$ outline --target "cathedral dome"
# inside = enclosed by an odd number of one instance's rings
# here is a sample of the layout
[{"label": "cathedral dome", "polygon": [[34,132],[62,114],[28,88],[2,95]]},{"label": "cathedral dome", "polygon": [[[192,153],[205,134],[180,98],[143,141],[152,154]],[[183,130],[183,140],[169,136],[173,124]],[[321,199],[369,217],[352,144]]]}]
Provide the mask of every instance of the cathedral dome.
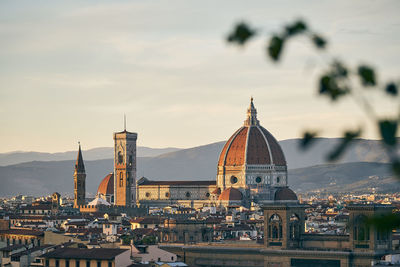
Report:
[{"label": "cathedral dome", "polygon": [[104,178],[103,179],[100,184],[97,191],[97,194],[101,194],[105,196],[106,195],[110,195],[114,194],[114,175],[115,174],[111,173]]},{"label": "cathedral dome", "polygon": [[284,154],[278,142],[269,131],[262,127],[256,117],[257,112],[253,103],[253,99],[251,99],[250,106],[247,111],[247,119],[244,123],[244,125],[235,132],[226,143],[221,152],[218,163],[218,166],[242,166],[246,164],[249,165],[269,165],[286,166],[286,162]]},{"label": "cathedral dome", "polygon": [[297,197],[295,193],[290,189],[286,187],[285,188],[281,188],[276,191],[275,193],[274,200],[277,201],[295,200],[297,201]]},{"label": "cathedral dome", "polygon": [[238,201],[242,200],[242,193],[237,189],[231,187],[226,189],[221,193],[221,194],[218,199],[218,200],[227,201]]}]

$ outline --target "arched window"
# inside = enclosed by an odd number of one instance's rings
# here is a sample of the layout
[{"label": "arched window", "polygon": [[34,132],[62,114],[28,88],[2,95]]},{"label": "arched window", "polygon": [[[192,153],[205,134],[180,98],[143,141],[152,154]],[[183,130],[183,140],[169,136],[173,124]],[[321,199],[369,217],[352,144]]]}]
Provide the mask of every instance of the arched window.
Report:
[{"label": "arched window", "polygon": [[122,151],[118,151],[118,164],[122,164],[123,162],[123,152]]},{"label": "arched window", "polygon": [[278,183],[279,185],[280,181],[280,177],[278,176],[276,179],[276,183]]},{"label": "arched window", "polygon": [[283,235],[282,232],[282,221],[278,214],[274,214],[269,218],[268,229],[268,238],[273,239],[281,239]]},{"label": "arched window", "polygon": [[289,238],[292,239],[296,239],[300,237],[300,222],[299,218],[296,214],[292,214],[289,220]]},{"label": "arched window", "polygon": [[365,215],[359,215],[359,217],[358,215],[354,221],[353,236],[353,237],[355,241],[369,241],[370,237],[369,233],[370,231],[369,226],[366,225],[366,219],[367,219]]}]

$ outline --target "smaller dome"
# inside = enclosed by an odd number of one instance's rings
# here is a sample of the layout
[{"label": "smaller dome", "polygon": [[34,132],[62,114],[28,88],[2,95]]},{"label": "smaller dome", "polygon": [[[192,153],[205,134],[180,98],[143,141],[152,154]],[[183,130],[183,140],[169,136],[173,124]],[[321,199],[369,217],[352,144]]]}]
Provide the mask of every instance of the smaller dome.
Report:
[{"label": "smaller dome", "polygon": [[102,180],[98,188],[97,193],[98,194],[106,195],[110,195],[114,194],[114,174],[112,173],[110,173]]},{"label": "smaller dome", "polygon": [[278,201],[281,200],[298,200],[297,197],[297,195],[290,189],[286,187],[278,189],[275,193],[274,200]]},{"label": "smaller dome", "polygon": [[231,187],[226,189],[221,193],[221,194],[218,199],[218,200],[227,201],[238,201],[242,200],[242,193],[237,189]]}]

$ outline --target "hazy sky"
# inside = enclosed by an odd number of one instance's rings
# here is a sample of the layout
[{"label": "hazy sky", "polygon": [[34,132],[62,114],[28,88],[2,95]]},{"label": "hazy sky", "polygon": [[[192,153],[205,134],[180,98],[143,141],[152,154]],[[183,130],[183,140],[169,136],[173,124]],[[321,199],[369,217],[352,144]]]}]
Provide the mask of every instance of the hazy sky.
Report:
[{"label": "hazy sky", "polygon": [[[227,139],[243,123],[250,98],[253,94],[260,122],[280,140],[298,137],[305,128],[323,129],[322,136],[339,137],[343,128],[355,128],[362,124],[368,131],[367,138],[376,138],[375,129],[363,124],[365,117],[352,100],[334,105],[316,93],[316,78],[331,56],[346,60],[351,67],[361,63],[370,63],[380,71],[379,80],[399,79],[400,45],[400,1],[281,1],[186,1],[52,1],[28,1],[2,0],[0,7],[0,152],[19,150],[56,152],[76,149],[78,139],[85,149],[103,146],[113,146],[112,133],[123,129],[123,113],[127,115],[128,130],[139,133],[138,145],[154,147],[190,147]],[[280,64],[274,64],[265,58],[265,39],[285,24],[297,18],[304,18],[315,31],[322,33],[329,41],[328,53],[316,53],[305,39],[300,38],[290,43]],[[224,39],[234,23],[241,20],[245,20],[258,27],[263,37],[241,49],[227,44]],[[369,98],[381,116],[385,116],[393,111],[394,103],[388,100],[379,92]]]}]

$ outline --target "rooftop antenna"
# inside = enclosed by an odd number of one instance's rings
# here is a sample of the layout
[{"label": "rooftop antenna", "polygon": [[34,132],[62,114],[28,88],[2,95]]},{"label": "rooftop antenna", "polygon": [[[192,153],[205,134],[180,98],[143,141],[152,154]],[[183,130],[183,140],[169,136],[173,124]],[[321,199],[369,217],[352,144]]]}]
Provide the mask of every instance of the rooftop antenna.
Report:
[{"label": "rooftop antenna", "polygon": [[124,131],[126,131],[126,114],[124,114]]}]

